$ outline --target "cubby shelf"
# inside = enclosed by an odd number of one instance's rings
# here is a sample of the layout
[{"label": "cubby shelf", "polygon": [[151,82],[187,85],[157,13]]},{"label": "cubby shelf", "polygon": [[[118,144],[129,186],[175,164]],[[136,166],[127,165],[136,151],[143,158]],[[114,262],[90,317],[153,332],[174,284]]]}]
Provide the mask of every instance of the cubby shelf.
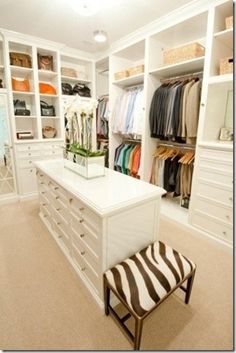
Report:
[{"label": "cubby shelf", "polygon": [[210,77],[208,83],[209,81],[209,85],[218,84],[233,83],[233,74],[227,74],[223,75],[219,75],[213,76]]},{"label": "cubby shelf", "polygon": [[5,88],[0,88],[0,93],[3,93],[1,94],[5,93],[4,94],[7,93],[7,89]]},{"label": "cubby shelf", "polygon": [[38,70],[39,78],[41,80],[45,80],[49,79],[49,80],[57,76],[58,75],[57,72],[52,71],[48,70]]},{"label": "cubby shelf", "polygon": [[61,118],[58,116],[41,116],[41,119],[56,119],[54,120],[59,119]]},{"label": "cubby shelf", "polygon": [[44,94],[40,93],[40,97],[47,97],[54,98],[58,98],[58,95],[46,94]]},{"label": "cubby shelf", "polygon": [[28,96],[32,96],[36,93],[33,92],[29,92],[19,91],[13,91],[11,92],[15,95],[23,95],[27,96],[28,94]]},{"label": "cubby shelf", "polygon": [[11,72],[13,75],[24,74],[31,74],[33,72],[33,68],[29,68],[23,67],[18,66],[10,65]]},{"label": "cubby shelf", "polygon": [[37,119],[37,116],[25,116],[15,115],[14,118],[19,119]]},{"label": "cubby shelf", "polygon": [[218,32],[214,34],[214,37],[222,42],[230,48],[233,49],[233,28],[229,28],[231,29],[228,29]]},{"label": "cubby shelf", "polygon": [[83,79],[78,77],[71,77],[63,75],[61,77],[62,82],[63,81],[74,83],[80,83],[89,84],[93,81],[87,79]]},{"label": "cubby shelf", "polygon": [[127,86],[142,84],[144,81],[144,73],[142,73],[137,75],[126,77],[126,78],[114,81],[113,82],[114,85],[117,85],[124,88],[125,87],[129,87]]},{"label": "cubby shelf", "polygon": [[149,74],[154,75],[159,78],[166,78],[171,77],[177,75],[187,74],[192,72],[199,71],[203,70],[205,56],[201,57],[179,63],[176,64],[163,66],[154,70],[149,71]]}]

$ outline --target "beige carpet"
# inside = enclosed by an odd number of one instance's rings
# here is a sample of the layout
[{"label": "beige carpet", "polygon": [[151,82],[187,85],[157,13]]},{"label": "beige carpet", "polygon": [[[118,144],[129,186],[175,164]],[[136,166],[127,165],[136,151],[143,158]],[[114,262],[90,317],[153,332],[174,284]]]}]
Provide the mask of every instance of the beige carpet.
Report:
[{"label": "beige carpet", "polygon": [[[110,317],[105,317],[101,311],[69,265],[55,242],[41,222],[38,216],[38,205],[36,201],[0,206],[0,349],[11,350],[130,350],[131,346],[127,340]],[[141,349],[146,350],[231,350],[233,346],[232,322],[233,318],[232,297],[232,250],[208,239],[195,236],[186,231],[184,232],[176,225],[163,220],[160,229],[160,238],[195,261],[198,266],[190,304],[187,306],[182,302],[183,292],[179,291],[168,299],[147,319],[144,325],[144,331]]]}]

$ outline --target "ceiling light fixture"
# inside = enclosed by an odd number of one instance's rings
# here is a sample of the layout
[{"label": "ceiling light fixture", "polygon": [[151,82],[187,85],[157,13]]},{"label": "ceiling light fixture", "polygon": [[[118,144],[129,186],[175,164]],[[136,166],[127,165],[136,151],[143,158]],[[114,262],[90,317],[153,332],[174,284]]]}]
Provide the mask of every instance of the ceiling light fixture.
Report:
[{"label": "ceiling light fixture", "polygon": [[105,31],[99,30],[97,30],[93,32],[94,38],[95,41],[99,43],[102,43],[107,41],[107,33]]}]

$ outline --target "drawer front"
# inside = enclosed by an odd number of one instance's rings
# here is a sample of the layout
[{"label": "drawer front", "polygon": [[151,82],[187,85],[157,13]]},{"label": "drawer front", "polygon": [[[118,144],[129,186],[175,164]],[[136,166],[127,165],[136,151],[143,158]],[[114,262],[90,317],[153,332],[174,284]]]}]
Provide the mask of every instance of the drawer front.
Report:
[{"label": "drawer front", "polygon": [[99,240],[97,234],[94,234],[96,233],[90,231],[83,226],[76,220],[75,219],[72,213],[71,214],[71,227],[72,237],[75,239],[82,239],[85,244],[86,242],[86,246],[90,249],[96,254],[100,253],[99,252]]},{"label": "drawer front", "polygon": [[31,144],[17,145],[16,148],[16,150],[20,152],[31,151],[39,151],[39,153],[42,147],[42,145],[33,143]]},{"label": "drawer front", "polygon": [[219,220],[229,224],[231,227],[233,223],[233,209],[230,207],[225,207],[219,206],[219,205],[204,199],[198,198],[197,199],[195,205],[195,210],[203,213],[207,215],[207,214],[216,218]]},{"label": "drawer front", "polygon": [[82,238],[75,236],[72,234],[72,241],[73,245],[77,250],[83,258],[85,262],[89,264],[93,269],[96,273],[97,272],[99,265],[99,255],[94,252],[88,245],[84,239],[85,238]]},{"label": "drawer front", "polygon": [[57,204],[53,204],[53,209],[56,219],[58,219],[58,221],[63,222],[65,225],[66,223],[67,230],[68,232],[69,228],[69,224],[70,216],[67,208],[63,207],[56,203]]},{"label": "drawer front", "polygon": [[42,146],[44,151],[54,150],[58,150],[63,151],[62,146],[63,148],[63,145],[60,141],[59,143],[55,143],[51,144],[49,143],[45,144]]},{"label": "drawer front", "polygon": [[34,161],[31,157],[31,159],[24,159],[18,160],[19,167],[24,169],[25,168],[34,168]]},{"label": "drawer front", "polygon": [[35,192],[37,192],[37,184],[36,169],[34,168],[31,168],[27,169],[21,169],[19,170],[20,182],[20,192],[21,194],[25,194]]},{"label": "drawer front", "polygon": [[56,149],[57,150],[53,150],[43,151],[42,154],[44,157],[58,157],[58,158],[63,156],[62,150]]},{"label": "drawer front", "polygon": [[68,200],[68,195],[67,191],[53,181],[51,179],[48,183],[49,186],[52,191],[55,195],[56,196],[58,196],[57,199],[60,199],[67,204],[68,204],[69,198]]},{"label": "drawer front", "polygon": [[208,217],[201,213],[196,212],[193,216],[193,225],[201,229],[202,230],[207,232],[212,235],[227,241],[228,242],[232,242],[233,236],[233,231],[232,227],[227,226],[215,221],[215,220],[209,217]]},{"label": "drawer front", "polygon": [[57,236],[60,242],[61,242],[68,252],[72,251],[71,250],[71,244],[69,236],[67,234],[61,226],[60,222],[54,219],[53,222],[53,229]]},{"label": "drawer front", "polygon": [[85,205],[80,200],[70,196],[69,200],[74,217],[79,221],[77,222],[83,223],[84,227],[92,232],[97,234],[98,235],[100,234],[102,225],[102,221],[100,217],[92,211]]},{"label": "drawer front", "polygon": [[213,200],[220,202],[228,206],[233,206],[233,196],[232,191],[228,189],[224,189],[223,187],[214,185],[209,183],[205,183],[204,181],[200,180],[199,181],[197,191],[197,195],[200,196],[212,199]]},{"label": "drawer front", "polygon": [[207,158],[211,159],[217,162],[218,161],[223,161],[232,165],[233,161],[233,153],[230,151],[211,150],[211,149],[200,148],[199,151],[199,153],[200,157]]},{"label": "drawer front", "polygon": [[89,264],[87,264],[74,245],[72,243],[72,256],[75,264],[79,271],[92,286],[96,291],[97,292],[99,292],[100,285],[101,279],[99,281],[99,277],[97,273],[91,268]]},{"label": "drawer front", "polygon": [[223,172],[226,171],[228,173],[232,173],[233,168],[232,165],[226,162],[222,161],[216,161],[209,159],[201,158],[199,162],[199,167],[202,168],[208,168],[206,167],[215,168]]},{"label": "drawer front", "polygon": [[229,172],[219,170],[215,169],[207,168],[201,168],[200,166],[198,177],[207,180],[211,182],[213,181],[220,184],[230,186],[232,187],[233,185],[233,174]]},{"label": "drawer front", "polygon": [[20,159],[29,159],[36,158],[36,159],[40,157],[41,155],[41,151],[29,150],[31,151],[21,152],[17,154]]}]

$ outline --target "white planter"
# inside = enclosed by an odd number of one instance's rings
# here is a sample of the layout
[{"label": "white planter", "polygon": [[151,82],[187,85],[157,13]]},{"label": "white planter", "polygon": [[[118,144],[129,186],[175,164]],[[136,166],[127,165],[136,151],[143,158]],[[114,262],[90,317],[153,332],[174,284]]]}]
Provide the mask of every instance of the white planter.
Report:
[{"label": "white planter", "polygon": [[105,156],[91,157],[86,157],[76,154],[69,152],[67,152],[68,157],[69,158],[64,160],[64,167],[71,170],[87,179],[99,177],[105,175]]}]

